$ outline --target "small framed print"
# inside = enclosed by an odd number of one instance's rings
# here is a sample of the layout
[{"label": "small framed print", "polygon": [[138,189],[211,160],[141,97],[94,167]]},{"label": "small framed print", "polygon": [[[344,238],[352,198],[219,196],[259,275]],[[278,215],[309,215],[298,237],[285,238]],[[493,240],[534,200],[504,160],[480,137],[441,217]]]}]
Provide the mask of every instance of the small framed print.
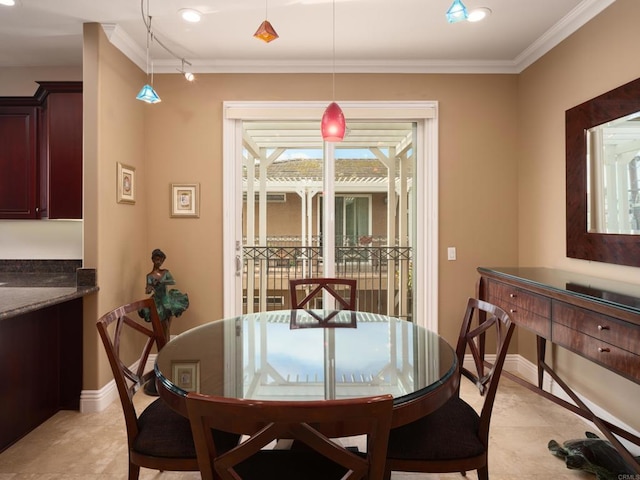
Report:
[{"label": "small framed print", "polygon": [[171,184],[171,217],[190,217],[195,218],[199,217],[199,183],[193,184]]},{"label": "small framed print", "polygon": [[178,362],[172,362],[172,376],[173,384],[185,391],[190,392],[199,392],[200,388],[200,380],[199,361],[182,361]]},{"label": "small framed print", "polygon": [[135,204],[135,168],[118,162],[117,165],[117,202],[122,203]]}]

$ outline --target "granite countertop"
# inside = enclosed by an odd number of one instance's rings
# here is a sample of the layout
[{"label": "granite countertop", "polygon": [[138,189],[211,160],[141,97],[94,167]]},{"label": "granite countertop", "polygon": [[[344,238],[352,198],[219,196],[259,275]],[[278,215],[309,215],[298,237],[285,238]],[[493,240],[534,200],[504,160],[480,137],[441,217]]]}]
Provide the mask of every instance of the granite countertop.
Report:
[{"label": "granite countertop", "polygon": [[83,269],[78,267],[76,262],[62,261],[14,261],[0,260],[0,320],[16,316],[84,296],[95,292],[99,290],[95,283],[95,269]]}]

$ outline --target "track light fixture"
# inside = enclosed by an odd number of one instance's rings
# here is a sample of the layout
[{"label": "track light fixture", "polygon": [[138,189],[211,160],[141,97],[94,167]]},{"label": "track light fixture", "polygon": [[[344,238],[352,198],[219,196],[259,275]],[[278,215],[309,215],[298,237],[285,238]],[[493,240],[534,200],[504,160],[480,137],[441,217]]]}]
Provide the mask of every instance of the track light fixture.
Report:
[{"label": "track light fixture", "polygon": [[177,70],[182,74],[183,74],[186,80],[190,82],[194,81],[195,77],[193,73],[189,70],[185,68],[185,65],[191,66],[191,63],[185,60],[186,59],[181,59],[182,63],[182,68]]},{"label": "track light fixture", "polygon": [[195,78],[192,72],[186,69],[185,65],[191,66],[191,63],[185,59],[177,55],[170,49],[159,39],[154,34],[151,26],[152,18],[149,12],[149,0],[146,1],[146,12],[145,14],[144,0],[141,0],[141,10],[143,21],[147,30],[146,65],[146,72],[150,82],[143,86],[136,98],[147,103],[157,103],[161,101],[160,97],[153,88],[153,63],[151,60],[151,73],[149,76],[150,52],[151,46],[154,41],[164,49],[164,50],[175,58],[181,61],[181,67],[178,71],[183,74],[188,81],[193,81]]}]

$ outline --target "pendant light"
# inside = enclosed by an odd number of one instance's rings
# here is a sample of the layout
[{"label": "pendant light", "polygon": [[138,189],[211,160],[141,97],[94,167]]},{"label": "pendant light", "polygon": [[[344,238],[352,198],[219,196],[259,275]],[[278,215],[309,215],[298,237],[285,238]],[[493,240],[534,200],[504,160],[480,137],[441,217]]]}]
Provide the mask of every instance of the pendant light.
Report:
[{"label": "pendant light", "polygon": [[269,21],[267,20],[268,16],[268,0],[265,0],[265,19],[258,28],[256,32],[254,33],[254,37],[268,43],[280,37],[279,36]]},{"label": "pendant light", "polygon": [[334,101],[328,105],[323,115],[321,122],[321,132],[323,140],[327,142],[339,142],[343,140],[346,129],[346,123],[343,111],[335,101],[335,0],[333,0],[333,61],[332,84],[332,97]]},{"label": "pendant light", "polygon": [[446,13],[446,17],[449,23],[454,23],[468,19],[468,14],[467,10],[465,6],[461,0],[454,0],[452,4]]},{"label": "pendant light", "polygon": [[[153,88],[153,66],[151,67],[150,83],[145,84],[137,95],[136,99],[152,104],[162,102],[159,96]],[[152,37],[151,28],[151,16],[148,15],[149,9],[149,2],[147,1],[147,21],[145,22],[147,29],[146,58],[146,72],[149,79],[149,67],[150,45]]]}]

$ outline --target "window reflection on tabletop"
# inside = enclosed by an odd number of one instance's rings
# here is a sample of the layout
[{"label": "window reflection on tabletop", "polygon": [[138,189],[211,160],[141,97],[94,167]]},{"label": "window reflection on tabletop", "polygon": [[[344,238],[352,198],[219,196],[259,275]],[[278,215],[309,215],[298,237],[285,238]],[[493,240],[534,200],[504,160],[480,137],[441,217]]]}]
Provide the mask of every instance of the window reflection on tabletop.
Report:
[{"label": "window reflection on tabletop", "polygon": [[[173,385],[186,392],[195,390],[212,395],[269,400],[302,398],[306,400],[349,397],[391,393],[396,397],[406,396],[435,384],[455,368],[454,350],[438,335],[412,323],[371,313],[358,312],[355,326],[351,325],[354,312],[340,311],[330,320],[348,328],[325,327],[315,328],[292,326],[291,311],[275,311],[242,316],[206,324],[179,335],[166,345],[157,359],[157,368]],[[296,310],[296,324],[319,322],[308,311]]]}]

